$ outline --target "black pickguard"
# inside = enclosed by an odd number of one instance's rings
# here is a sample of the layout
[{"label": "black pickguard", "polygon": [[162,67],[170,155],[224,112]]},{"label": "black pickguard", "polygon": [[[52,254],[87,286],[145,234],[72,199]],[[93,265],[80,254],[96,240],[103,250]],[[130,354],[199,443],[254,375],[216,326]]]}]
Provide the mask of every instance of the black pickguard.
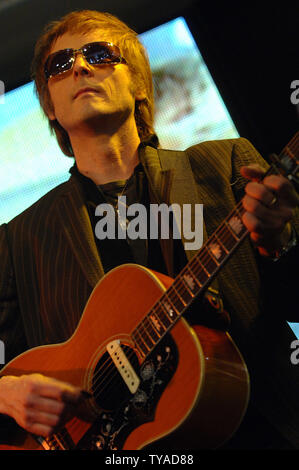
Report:
[{"label": "black pickguard", "polygon": [[[176,370],[178,362],[178,350],[174,341],[170,335],[166,335],[162,342],[153,351],[146,360],[140,367],[134,355],[130,361],[134,367],[135,371],[141,380],[139,387],[134,395],[130,393],[123,381],[118,378],[118,385],[114,384],[114,390],[107,386],[107,394],[101,395],[97,401],[101,407],[105,406],[112,409],[102,412],[100,416],[95,422],[77,445],[76,449],[101,450],[121,450],[128,435],[136,428],[142,424],[154,420],[156,407],[163,392],[173,376]],[[128,347],[124,345],[123,349],[127,355],[130,352]]]}]

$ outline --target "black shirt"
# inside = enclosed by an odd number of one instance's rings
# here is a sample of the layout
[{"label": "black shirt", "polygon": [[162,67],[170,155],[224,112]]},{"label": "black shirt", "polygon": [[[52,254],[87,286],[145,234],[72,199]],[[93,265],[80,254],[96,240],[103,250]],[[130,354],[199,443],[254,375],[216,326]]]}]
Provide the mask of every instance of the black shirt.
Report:
[{"label": "black shirt", "polygon": [[[128,236],[124,239],[117,236],[119,223],[117,215],[118,201],[119,196],[126,197],[126,205],[128,206],[134,203],[138,203],[142,204],[146,207],[148,216],[147,225],[147,231],[149,231],[149,206],[150,204],[147,180],[141,164],[136,167],[131,177],[127,180],[121,180],[97,186],[92,180],[86,177],[79,172],[75,164],[69,171],[79,179],[83,190],[95,240],[103,266],[105,273],[117,266],[127,263],[137,263],[160,272],[167,274],[166,267],[158,240],[154,239],[150,240],[149,235],[145,239],[137,238],[133,240]],[[96,225],[101,218],[95,215],[97,205],[109,203],[115,209],[115,239],[110,238],[100,239],[96,236]],[[132,219],[132,217],[127,217],[127,225]]]}]

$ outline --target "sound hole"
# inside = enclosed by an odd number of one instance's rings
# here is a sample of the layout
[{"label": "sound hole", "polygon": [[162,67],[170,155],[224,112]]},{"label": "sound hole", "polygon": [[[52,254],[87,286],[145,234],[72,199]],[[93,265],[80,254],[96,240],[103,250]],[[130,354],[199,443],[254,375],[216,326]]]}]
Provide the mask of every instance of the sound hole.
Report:
[{"label": "sound hole", "polygon": [[[101,408],[107,411],[112,411],[119,407],[121,404],[130,399],[132,395],[107,351],[101,358],[97,364],[94,373],[92,383],[92,389],[97,405]],[[121,345],[122,349],[135,371],[138,376],[139,374],[139,364],[137,356],[133,349],[126,345]]]}]

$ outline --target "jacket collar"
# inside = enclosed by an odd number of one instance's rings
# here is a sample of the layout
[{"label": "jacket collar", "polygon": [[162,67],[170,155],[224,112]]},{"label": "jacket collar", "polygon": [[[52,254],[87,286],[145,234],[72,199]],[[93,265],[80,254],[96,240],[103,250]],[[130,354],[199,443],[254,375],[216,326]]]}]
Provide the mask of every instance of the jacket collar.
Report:
[{"label": "jacket collar", "polygon": [[[140,159],[148,178],[149,183],[156,203],[160,203],[164,202],[168,205],[178,205],[182,215],[184,205],[190,205],[192,210],[191,213],[191,225],[194,226],[194,211],[195,205],[201,202],[188,158],[185,152],[160,149],[156,149],[150,146],[146,146],[140,150]],[[198,252],[199,247],[195,250],[185,250],[188,261]],[[183,227],[181,225],[181,239],[184,245],[190,241],[185,238]],[[205,228],[203,225],[203,238],[207,239]]]}]

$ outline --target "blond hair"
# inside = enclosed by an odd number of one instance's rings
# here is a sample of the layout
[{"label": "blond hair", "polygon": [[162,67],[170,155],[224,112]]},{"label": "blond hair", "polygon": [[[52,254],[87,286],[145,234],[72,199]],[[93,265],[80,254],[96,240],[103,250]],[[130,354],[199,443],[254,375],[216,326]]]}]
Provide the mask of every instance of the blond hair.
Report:
[{"label": "blond hair", "polygon": [[[71,34],[80,33],[87,33],[101,28],[103,32],[108,31],[111,35],[112,39],[119,47],[123,56],[126,60],[135,86],[140,88],[144,91],[146,96],[144,100],[135,102],[135,119],[138,132],[141,141],[148,139],[150,135],[154,134],[153,124],[154,116],[154,105],[152,76],[147,54],[145,49],[139,40],[135,31],[130,28],[123,22],[113,15],[108,13],[89,10],[73,11],[57,21],[50,22],[44,29],[42,34],[36,44],[31,68],[32,78],[35,83],[35,90],[39,99],[40,104],[46,116],[48,111],[53,111],[53,106],[50,96],[46,79],[44,73],[44,64],[55,41],[61,36],[67,32]],[[63,153],[68,156],[73,156],[73,152],[68,134],[57,120],[49,120],[49,124],[51,132],[56,134],[56,138]]]}]

